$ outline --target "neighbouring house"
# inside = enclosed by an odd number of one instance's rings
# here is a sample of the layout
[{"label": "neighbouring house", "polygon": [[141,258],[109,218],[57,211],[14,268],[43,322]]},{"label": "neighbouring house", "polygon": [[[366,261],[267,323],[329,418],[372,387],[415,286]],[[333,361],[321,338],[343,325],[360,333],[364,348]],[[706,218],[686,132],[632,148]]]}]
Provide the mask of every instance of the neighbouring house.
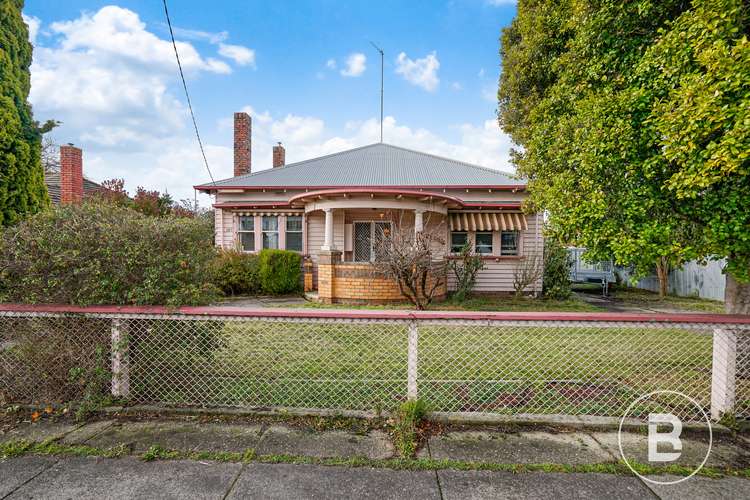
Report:
[{"label": "neighbouring house", "polygon": [[53,172],[45,172],[45,181],[51,202],[56,205],[74,203],[80,203],[85,196],[100,192],[105,189],[103,186],[84,177],[83,172],[82,150],[69,143],[60,147],[60,164],[59,171]]},{"label": "neighbouring house", "polygon": [[[522,214],[521,203],[527,196],[524,182],[500,171],[383,143],[379,143],[285,165],[285,150],[281,143],[273,147],[272,168],[251,172],[251,117],[244,113],[234,113],[234,177],[194,187],[215,197],[216,245],[227,249],[234,248],[253,253],[265,247],[299,251],[304,257],[306,291],[317,290],[320,300],[326,302],[384,302],[402,300],[396,284],[374,276],[369,262],[375,259],[374,241],[379,231],[397,222],[419,231],[441,231],[446,243],[435,251],[439,259],[452,259],[467,241],[484,260],[485,268],[479,273],[475,292],[512,293],[515,270],[530,256],[542,256],[541,214]],[[527,290],[531,293],[541,292],[540,277]],[[448,274],[447,291],[454,287],[454,277]]]}]

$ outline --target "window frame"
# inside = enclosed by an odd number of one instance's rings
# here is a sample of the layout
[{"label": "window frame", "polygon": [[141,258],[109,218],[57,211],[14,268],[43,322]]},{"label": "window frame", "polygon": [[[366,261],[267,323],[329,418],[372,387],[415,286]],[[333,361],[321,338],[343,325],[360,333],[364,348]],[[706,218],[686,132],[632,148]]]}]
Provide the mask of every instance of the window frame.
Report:
[{"label": "window frame", "polygon": [[[460,254],[461,250],[466,244],[470,243],[469,231],[450,231],[450,254]],[[464,235],[465,240],[463,244],[457,249],[454,248],[455,246],[453,239],[453,235]]]},{"label": "window frame", "polygon": [[[261,218],[261,243],[262,249],[279,249],[279,215],[262,215]],[[276,234],[276,243],[275,247],[266,246],[266,234]],[[276,223],[276,230],[266,230],[264,225],[265,219],[275,219]]]},{"label": "window frame", "polygon": [[[507,230],[505,231],[500,231],[500,255],[508,257],[516,257],[520,256],[521,252],[521,232],[518,230]],[[512,253],[507,253],[506,247],[503,243],[503,234],[511,234],[515,235],[515,251]]]},{"label": "window frame", "polygon": [[[238,215],[237,235],[237,239],[239,247],[242,252],[251,253],[256,251],[255,246],[255,215]],[[247,234],[251,235],[250,241],[252,242],[252,249],[249,250],[244,248],[242,236],[243,234]],[[252,224],[252,230],[243,229],[243,224],[242,226],[243,219],[249,219]]]},{"label": "window frame", "polygon": [[[304,228],[304,218],[302,214],[287,214],[284,226],[285,232],[285,250],[293,251],[301,253],[304,249],[304,240],[303,236]],[[299,249],[289,249],[289,234],[299,234]],[[299,230],[289,230],[289,224],[290,218],[299,218]]]},{"label": "window frame", "polygon": [[[474,235],[474,253],[478,255],[493,255],[494,249],[493,231],[476,231]],[[483,252],[479,250],[479,236],[489,235],[490,240],[489,245],[489,251]],[[482,244],[483,248],[487,246],[487,244]]]}]

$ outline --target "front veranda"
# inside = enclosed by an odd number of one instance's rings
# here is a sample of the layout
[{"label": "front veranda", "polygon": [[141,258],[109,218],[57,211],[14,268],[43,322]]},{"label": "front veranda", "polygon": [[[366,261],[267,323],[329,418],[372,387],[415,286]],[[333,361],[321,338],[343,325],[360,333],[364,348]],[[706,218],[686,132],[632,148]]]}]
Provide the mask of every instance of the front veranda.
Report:
[{"label": "front veranda", "polygon": [[429,231],[434,240],[433,253],[435,264],[428,280],[427,289],[431,289],[435,279],[439,281],[433,297],[438,301],[447,296],[447,280],[444,263],[448,238],[447,216],[449,207],[458,209],[460,202],[452,197],[422,192],[375,190],[349,190],[306,193],[292,200],[293,205],[304,206],[307,223],[307,244],[310,257],[305,263],[305,291],[317,290],[319,300],[328,303],[340,302],[355,303],[386,303],[404,301],[404,296],[394,280],[375,271],[371,262],[378,258],[378,241],[385,234],[391,234],[395,231],[420,233]]}]

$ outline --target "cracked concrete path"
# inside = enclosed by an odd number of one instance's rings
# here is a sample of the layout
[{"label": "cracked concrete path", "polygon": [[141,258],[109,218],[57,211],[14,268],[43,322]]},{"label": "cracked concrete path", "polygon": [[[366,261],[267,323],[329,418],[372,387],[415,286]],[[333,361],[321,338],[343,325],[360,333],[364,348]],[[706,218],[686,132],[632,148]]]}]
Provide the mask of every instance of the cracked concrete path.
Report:
[{"label": "cracked concrete path", "polygon": [[[24,439],[36,442],[54,440],[63,444],[106,448],[123,446],[131,455],[118,458],[37,455],[29,454],[0,461],[0,499],[11,498],[290,498],[459,498],[463,499],[560,497],[572,498],[750,498],[750,480],[733,477],[714,479],[694,477],[673,486],[652,485],[633,475],[590,473],[526,472],[515,473],[485,470],[396,470],[379,465],[359,467],[285,463],[231,463],[206,460],[158,460],[147,463],[138,456],[153,445],[188,452],[243,452],[251,448],[258,455],[369,459],[368,465],[378,465],[377,460],[395,457],[395,451],[385,431],[354,432],[343,430],[320,431],[271,423],[231,423],[172,420],[127,421],[105,420],[82,425],[46,422],[19,426],[0,437],[0,442]],[[548,463],[574,465],[613,463],[619,459],[615,432],[576,430],[531,430],[456,428],[432,437],[420,452],[422,458],[491,464],[533,464]],[[717,466],[749,467],[750,461],[747,445],[727,437],[718,437],[710,462]],[[701,439],[687,436],[685,464],[700,459]],[[638,435],[629,432],[625,437],[626,447],[633,445]],[[654,479],[671,480],[675,477],[659,476]]]}]

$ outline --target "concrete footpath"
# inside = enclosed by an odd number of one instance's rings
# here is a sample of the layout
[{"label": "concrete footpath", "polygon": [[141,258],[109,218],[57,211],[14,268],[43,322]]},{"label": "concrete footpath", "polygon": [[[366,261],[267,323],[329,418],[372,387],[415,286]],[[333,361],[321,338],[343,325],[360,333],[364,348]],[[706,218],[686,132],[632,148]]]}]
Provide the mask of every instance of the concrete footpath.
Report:
[{"label": "concrete footpath", "polygon": [[[733,477],[714,479],[696,476],[673,486],[656,486],[633,475],[591,472],[505,472],[442,467],[437,470],[398,470],[387,466],[395,451],[387,433],[380,429],[319,430],[277,422],[203,422],[184,420],[137,421],[105,420],[83,425],[70,423],[42,423],[17,425],[0,435],[0,443],[39,442],[56,443],[68,450],[67,454],[27,453],[0,461],[0,499],[9,498],[460,498],[680,498],[750,498],[750,480]],[[617,433],[602,431],[566,430],[481,429],[453,427],[430,438],[418,454],[425,462],[445,459],[467,464],[562,464],[577,466],[617,463]],[[750,461],[750,453],[744,443],[727,437],[715,440],[708,464],[717,468],[745,469]],[[261,457],[277,457],[276,462],[293,461],[290,457],[307,457],[311,461],[360,459],[362,466],[280,463],[269,463]],[[144,453],[155,450],[180,450],[183,456],[200,454],[207,459],[143,460]],[[700,463],[702,442],[699,438],[686,440],[682,465]],[[252,458],[246,461],[221,461],[221,454],[244,453],[252,449]],[[94,450],[118,450],[118,458],[97,457]],[[628,433],[623,440],[625,449],[639,437]],[[677,479],[661,475],[658,480]]]}]

